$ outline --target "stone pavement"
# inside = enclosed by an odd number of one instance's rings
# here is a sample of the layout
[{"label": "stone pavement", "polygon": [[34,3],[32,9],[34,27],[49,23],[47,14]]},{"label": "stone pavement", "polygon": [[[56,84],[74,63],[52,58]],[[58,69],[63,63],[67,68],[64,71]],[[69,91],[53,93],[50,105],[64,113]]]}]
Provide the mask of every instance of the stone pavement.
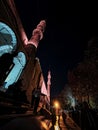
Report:
[{"label": "stone pavement", "polygon": [[[40,119],[41,124],[45,126],[44,127],[47,129],[45,130],[81,130],[81,128],[73,121],[71,117],[70,118],[68,114],[66,114],[66,115],[64,119],[63,119],[62,115],[56,117],[56,121],[54,127],[52,124],[52,119],[48,118],[50,116],[45,116],[47,113],[47,115],[50,114],[46,112],[46,114],[44,110],[44,112],[44,115],[37,115],[36,117],[39,121]],[[29,115],[29,112],[28,113]]]},{"label": "stone pavement", "polygon": [[71,118],[67,115],[66,119],[65,120],[64,122],[62,115],[61,117],[60,115],[59,125],[61,129],[62,130],[81,130],[81,129]]},{"label": "stone pavement", "polygon": [[[47,116],[47,118],[43,115],[32,115],[32,113],[33,112],[29,111],[25,114],[25,116],[21,114],[19,114],[19,118],[17,114],[17,116],[18,117],[12,120],[8,122],[10,123],[6,124],[3,128],[2,126],[2,129],[0,127],[0,130],[7,130],[7,129],[14,130],[12,129],[16,130],[18,127],[18,130],[20,130],[22,128],[25,130],[30,130],[35,128],[36,130],[40,130],[41,125],[44,129],[45,130],[81,130],[77,124],[67,115],[65,119],[64,117],[65,120],[64,121],[62,115],[56,117],[56,121],[53,127],[52,123],[52,119],[49,119]],[[8,118],[11,118],[11,115],[8,115],[10,116],[6,118]],[[5,116],[4,118],[4,115],[1,119],[5,118],[7,117]],[[13,116],[14,116],[13,114],[12,118]]]},{"label": "stone pavement", "polygon": [[61,130],[68,130],[63,120],[63,117],[61,115],[60,118],[59,123]]}]

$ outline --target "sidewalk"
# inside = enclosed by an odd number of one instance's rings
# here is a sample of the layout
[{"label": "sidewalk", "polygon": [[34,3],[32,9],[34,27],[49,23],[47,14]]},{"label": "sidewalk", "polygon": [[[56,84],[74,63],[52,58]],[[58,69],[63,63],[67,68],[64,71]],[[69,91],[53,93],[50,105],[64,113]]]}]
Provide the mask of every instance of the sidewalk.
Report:
[{"label": "sidewalk", "polygon": [[[50,113],[44,110],[43,113],[44,111],[44,115],[39,115],[36,116],[37,119],[41,121],[41,123],[45,126],[46,124],[47,130],[81,130],[81,129],[67,114],[65,121],[65,123],[62,116],[62,114],[59,118],[57,115],[56,120],[56,122],[54,126],[52,126],[52,121],[49,117]],[[31,110],[30,113],[28,110],[27,115],[30,115],[31,114]],[[47,113],[47,116],[44,116],[46,115]]]},{"label": "sidewalk", "polygon": [[81,130],[81,129],[71,118],[67,115],[66,119],[64,120],[66,121],[64,121],[62,116],[60,116],[59,124],[61,129],[62,130]]},{"label": "sidewalk", "polygon": [[61,130],[68,130],[63,120],[63,117],[61,115],[60,118],[59,123]]},{"label": "sidewalk", "polygon": [[[48,129],[46,130],[81,130],[81,128],[68,116],[70,115],[65,115],[64,118],[61,114],[60,116],[56,116],[56,119],[53,120],[57,120],[53,122],[56,122],[52,124],[52,119],[48,118],[44,118],[44,120],[43,120],[46,125],[47,125]],[[45,114],[45,110],[44,113],[45,116],[47,113],[46,111],[46,114]],[[50,114],[48,112],[49,116]],[[42,120],[40,117],[41,121],[42,121]]]}]

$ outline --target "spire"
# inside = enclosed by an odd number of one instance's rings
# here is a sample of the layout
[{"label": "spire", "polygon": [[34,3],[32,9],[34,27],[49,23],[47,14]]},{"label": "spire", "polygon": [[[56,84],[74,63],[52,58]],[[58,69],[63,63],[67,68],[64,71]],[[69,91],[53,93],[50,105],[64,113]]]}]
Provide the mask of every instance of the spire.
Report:
[{"label": "spire", "polygon": [[51,80],[51,73],[49,69],[47,79],[48,79],[47,82],[47,93],[49,101],[50,103],[50,92]]}]

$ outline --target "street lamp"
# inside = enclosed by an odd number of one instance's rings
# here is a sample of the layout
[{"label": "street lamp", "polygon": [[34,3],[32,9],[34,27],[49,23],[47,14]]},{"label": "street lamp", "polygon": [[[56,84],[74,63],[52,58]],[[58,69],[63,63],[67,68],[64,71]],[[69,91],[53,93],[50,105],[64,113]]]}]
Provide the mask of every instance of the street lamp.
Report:
[{"label": "street lamp", "polygon": [[56,101],[54,102],[55,114],[58,115],[60,107],[60,105],[58,101]]},{"label": "street lamp", "polygon": [[56,118],[55,124],[54,127],[55,130],[60,130],[59,124],[60,114],[59,116],[60,105],[58,101],[54,101],[55,114]]},{"label": "street lamp", "polygon": [[55,108],[59,108],[60,107],[58,101],[55,101],[54,104]]}]

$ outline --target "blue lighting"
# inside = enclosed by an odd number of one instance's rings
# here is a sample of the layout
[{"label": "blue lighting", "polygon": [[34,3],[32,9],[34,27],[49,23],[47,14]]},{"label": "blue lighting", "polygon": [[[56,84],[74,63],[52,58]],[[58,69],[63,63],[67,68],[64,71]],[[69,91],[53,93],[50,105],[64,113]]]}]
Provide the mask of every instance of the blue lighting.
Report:
[{"label": "blue lighting", "polygon": [[16,36],[14,32],[13,31],[9,26],[2,22],[0,22],[0,56],[1,56],[5,53],[13,53],[11,52],[15,51],[17,42]]},{"label": "blue lighting", "polygon": [[4,86],[3,87],[7,89],[9,86],[17,82],[19,78],[26,63],[26,58],[24,53],[23,52],[19,52],[17,56],[15,58],[14,56],[13,63],[15,64],[12,69],[11,71],[4,82]]}]

